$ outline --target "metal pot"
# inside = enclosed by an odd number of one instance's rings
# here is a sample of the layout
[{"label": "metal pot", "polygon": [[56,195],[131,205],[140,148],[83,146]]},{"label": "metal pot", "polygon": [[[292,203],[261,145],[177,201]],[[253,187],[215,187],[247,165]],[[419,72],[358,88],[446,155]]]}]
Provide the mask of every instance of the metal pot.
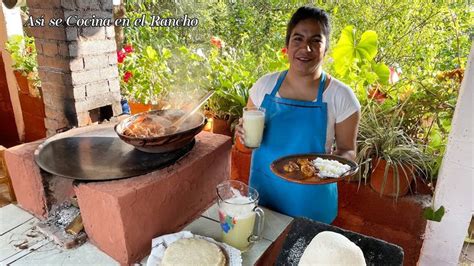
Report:
[{"label": "metal pot", "polygon": [[[207,119],[200,113],[195,113],[185,121],[192,125],[181,131],[179,130],[171,134],[166,134],[162,136],[145,138],[128,136],[123,134],[125,129],[138,118],[145,113],[140,113],[130,117],[117,124],[114,129],[120,139],[128,144],[132,145],[137,149],[144,152],[155,153],[162,153],[176,150],[181,148],[192,141],[197,134],[203,129],[207,122]],[[174,109],[168,110],[155,110],[147,112],[145,114],[162,116],[168,112],[183,113],[183,111]]]}]

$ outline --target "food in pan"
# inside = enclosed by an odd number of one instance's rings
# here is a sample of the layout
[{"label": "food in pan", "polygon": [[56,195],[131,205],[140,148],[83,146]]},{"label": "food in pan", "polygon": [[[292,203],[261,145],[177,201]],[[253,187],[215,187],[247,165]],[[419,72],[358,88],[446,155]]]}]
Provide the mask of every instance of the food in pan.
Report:
[{"label": "food in pan", "polygon": [[188,119],[181,124],[178,128],[171,125],[176,121],[185,113],[179,110],[165,110],[162,114],[158,115],[154,113],[144,113],[139,115],[134,119],[126,126],[122,132],[122,134],[130,137],[145,138],[152,138],[167,135],[186,130],[192,127],[192,124],[196,122],[192,119]]},{"label": "food in pan", "polygon": [[138,137],[142,138],[153,137],[157,137],[165,135],[167,128],[172,125],[171,121],[163,117],[155,115],[144,114],[139,116],[135,119],[123,130],[122,134],[132,137]]},{"label": "food in pan", "polygon": [[166,248],[161,263],[162,266],[171,265],[209,265],[222,266],[226,265],[226,258],[221,249],[215,244],[203,239],[189,238],[185,239],[180,239],[174,242]]}]

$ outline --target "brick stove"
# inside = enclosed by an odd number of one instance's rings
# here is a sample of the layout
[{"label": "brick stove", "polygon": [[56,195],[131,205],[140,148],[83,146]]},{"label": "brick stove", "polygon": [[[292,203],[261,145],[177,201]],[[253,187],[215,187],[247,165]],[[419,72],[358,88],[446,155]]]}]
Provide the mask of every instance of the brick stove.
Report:
[{"label": "brick stove", "polygon": [[39,75],[42,82],[42,90],[45,107],[45,124],[48,136],[54,135],[59,129],[85,126],[92,123],[121,113],[120,97],[120,89],[117,65],[115,35],[113,26],[105,27],[71,27],[64,25],[57,27],[49,27],[48,23],[51,18],[66,20],[67,17],[76,15],[82,18],[89,18],[93,16],[112,19],[112,0],[89,1],[85,0],[52,0],[47,2],[40,0],[27,0],[30,15],[36,18],[44,16],[45,22],[45,27],[31,27],[26,30],[34,37],[38,53]]},{"label": "brick stove", "polygon": [[[126,179],[100,182],[80,183],[44,172],[35,164],[34,153],[43,140],[27,143],[8,149],[5,154],[19,206],[44,220],[54,204],[60,204],[73,195],[77,196],[85,229],[91,242],[122,264],[129,264],[137,261],[150,253],[152,237],[178,231],[213,203],[216,197],[215,185],[229,178],[231,141],[230,137],[203,132],[196,136],[196,144],[188,154],[173,165],[147,174]],[[102,127],[114,126],[110,124],[92,124],[98,120],[121,114],[119,80],[113,27],[77,28],[63,25],[59,27],[33,27],[26,29],[35,37],[45,110],[47,135],[57,137],[70,137]],[[44,15],[45,25],[52,18],[66,18],[70,16],[112,18],[112,0],[48,0],[27,0],[30,14],[36,18]],[[63,128],[74,128],[59,134],[55,134]]]},{"label": "brick stove", "polygon": [[[232,145],[230,137],[206,132],[202,132],[196,136],[196,143],[192,150],[173,165],[142,175],[126,179],[98,182],[76,182],[49,174],[39,169],[34,160],[34,152],[43,141],[31,142],[8,149],[5,153],[6,160],[17,196],[19,206],[40,218],[44,219],[53,203],[57,204],[75,194],[78,201],[85,229],[92,243],[122,264],[130,264],[138,261],[150,252],[152,238],[164,234],[178,231],[196,218],[214,202],[216,198],[215,186],[230,177],[230,153]],[[110,123],[77,128],[56,135],[55,137],[72,137],[106,127],[114,126]]]}]

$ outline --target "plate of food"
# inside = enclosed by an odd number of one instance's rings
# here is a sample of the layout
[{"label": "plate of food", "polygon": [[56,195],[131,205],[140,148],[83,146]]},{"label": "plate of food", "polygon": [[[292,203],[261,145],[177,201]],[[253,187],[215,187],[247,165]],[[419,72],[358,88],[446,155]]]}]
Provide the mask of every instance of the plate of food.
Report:
[{"label": "plate of food", "polygon": [[340,156],[327,154],[297,154],[283,157],[273,161],[270,167],[274,174],[288,181],[303,184],[326,184],[340,181],[355,174],[358,170],[358,165],[353,161]]}]

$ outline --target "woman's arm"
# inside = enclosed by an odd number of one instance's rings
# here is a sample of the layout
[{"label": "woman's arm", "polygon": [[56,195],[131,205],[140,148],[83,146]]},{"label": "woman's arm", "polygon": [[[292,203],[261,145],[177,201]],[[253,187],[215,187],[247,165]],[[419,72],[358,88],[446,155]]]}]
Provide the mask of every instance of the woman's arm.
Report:
[{"label": "woman's arm", "polygon": [[356,142],[357,138],[358,128],[360,117],[360,113],[361,112],[357,111],[342,122],[336,124],[335,127],[336,150],[334,153],[341,156],[351,160],[355,160],[356,156]]},{"label": "woman's arm", "polygon": [[256,106],[253,102],[249,96],[248,101],[246,107],[255,107]]}]

